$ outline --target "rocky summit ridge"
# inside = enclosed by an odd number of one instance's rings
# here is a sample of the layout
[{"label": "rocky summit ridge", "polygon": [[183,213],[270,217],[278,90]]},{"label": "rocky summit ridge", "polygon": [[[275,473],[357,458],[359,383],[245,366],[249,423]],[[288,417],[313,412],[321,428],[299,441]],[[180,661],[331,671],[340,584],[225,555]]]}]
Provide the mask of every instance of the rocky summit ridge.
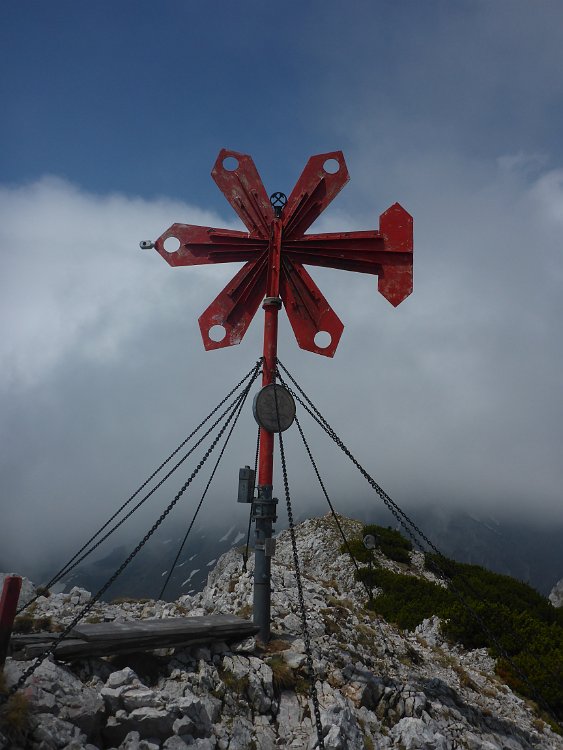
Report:
[{"label": "rocky summit ridge", "polygon": [[[0,725],[0,750],[70,750],[112,748],[123,750],[182,750],[187,746],[207,750],[273,749],[279,747],[314,749],[317,743],[313,706],[308,692],[307,665],[289,530],[279,534],[272,564],[272,642],[263,649],[253,639],[105,659],[85,658],[70,665],[48,658],[36,670],[24,689],[29,708]],[[366,592],[354,577],[354,567],[348,555],[340,553],[341,538],[331,516],[306,520],[295,528],[326,750],[386,749],[409,750],[525,750],[529,748],[563,749],[563,739],[536,715],[533,704],[512,692],[495,674],[494,661],[484,649],[466,650],[443,639],[437,618],[424,621],[414,632],[402,631],[366,608]],[[253,559],[243,572],[241,552],[234,549],[220,557],[202,592],[170,602],[155,601],[96,603],[88,618],[117,622],[145,618],[230,613],[248,617],[251,611]],[[69,593],[40,597],[32,607],[35,619],[48,617],[60,625],[70,622],[91,594],[78,588]],[[8,658],[4,672],[5,688],[13,684],[29,663]],[[432,579],[420,552],[411,553],[410,574]],[[348,538],[362,534],[362,523],[339,517]],[[405,567],[377,553],[379,565],[405,573]]]}]

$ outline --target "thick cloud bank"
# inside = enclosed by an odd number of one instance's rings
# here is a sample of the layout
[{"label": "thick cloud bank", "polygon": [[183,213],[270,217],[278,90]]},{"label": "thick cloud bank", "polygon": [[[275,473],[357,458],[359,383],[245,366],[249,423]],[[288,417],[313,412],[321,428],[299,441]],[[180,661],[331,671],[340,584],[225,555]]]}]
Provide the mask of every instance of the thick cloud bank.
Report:
[{"label": "thick cloud bank", "polygon": [[[366,228],[396,198],[415,216],[415,293],[395,311],[376,291],[375,279],[317,269],[310,271],[346,326],[337,356],[331,361],[298,350],[285,317],[280,329],[280,355],[352,448],[399,504],[434,501],[488,509],[494,514],[529,514],[546,522],[561,520],[563,409],[562,389],[563,170],[549,168],[541,158],[520,154],[481,164],[435,157],[388,165],[385,191],[369,215],[345,213],[337,204],[328,210],[323,229]],[[236,270],[229,266],[171,269],[154,252],[138,250],[139,239],[154,239],[174,221],[224,226],[233,219],[169,200],[148,201],[120,195],[93,195],[53,176],[29,185],[0,188],[1,313],[2,513],[0,544],[4,565],[10,567],[72,551],[103,521],[258,358],[261,347],[261,312],[240,347],[205,354],[196,319]],[[255,427],[247,414],[228,469],[211,498],[213,517],[235,510],[235,467],[252,462]],[[365,486],[352,480],[316,431],[310,439],[337,506],[362,501]],[[288,437],[289,456],[294,460],[292,488],[301,508],[318,493],[299,451],[298,436]],[[367,150],[362,163],[356,163],[350,190],[365,196],[374,166],[386,156]],[[159,511],[158,501],[147,516],[147,524]]]}]

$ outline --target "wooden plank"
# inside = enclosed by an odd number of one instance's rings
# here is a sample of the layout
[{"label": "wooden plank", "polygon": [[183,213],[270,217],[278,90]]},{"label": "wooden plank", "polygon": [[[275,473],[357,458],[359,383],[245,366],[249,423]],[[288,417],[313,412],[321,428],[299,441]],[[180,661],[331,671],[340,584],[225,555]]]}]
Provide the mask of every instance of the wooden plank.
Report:
[{"label": "wooden plank", "polygon": [[87,641],[94,640],[99,641],[126,638],[154,638],[163,635],[187,635],[191,634],[195,636],[207,633],[211,634],[222,631],[235,630],[253,624],[234,615],[215,615],[211,616],[171,618],[156,618],[123,622],[89,623],[80,624],[71,631],[70,636],[80,638]]},{"label": "wooden plank", "polygon": [[[230,641],[243,639],[259,632],[259,627],[250,622],[233,615],[214,615],[205,617],[156,619],[105,623],[85,623],[73,629],[67,638],[62,641],[55,649],[56,657],[62,659],[75,659],[90,656],[106,656],[111,654],[124,653],[165,648],[177,648],[208,643],[218,640]],[[59,636],[55,633],[13,635],[10,642],[13,658],[33,658],[41,654]]]}]

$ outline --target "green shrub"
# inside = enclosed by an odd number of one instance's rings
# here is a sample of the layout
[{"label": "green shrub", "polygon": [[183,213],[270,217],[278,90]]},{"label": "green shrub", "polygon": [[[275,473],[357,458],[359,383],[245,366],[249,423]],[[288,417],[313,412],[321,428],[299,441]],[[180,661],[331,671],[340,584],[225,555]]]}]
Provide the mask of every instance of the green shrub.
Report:
[{"label": "green shrub", "polygon": [[383,591],[371,602],[369,606],[389,621],[393,622],[403,629],[413,629],[425,619],[444,610],[451,601],[452,596],[448,590],[422,579],[416,577],[391,572],[382,568],[377,567],[370,569],[364,567],[356,577],[363,581],[372,588],[378,587]]},{"label": "green shrub", "polygon": [[363,526],[362,535],[362,539],[355,538],[347,541],[349,546],[341,545],[340,550],[344,553],[349,551],[348,547],[352,553],[357,562],[368,563],[375,560],[373,552],[365,548],[363,542],[363,536],[370,534],[376,537],[377,543],[377,548],[388,558],[399,562],[408,564],[410,561],[410,557],[409,553],[412,549],[412,544],[397,531],[374,524]]},{"label": "green shrub", "polygon": [[394,530],[389,527],[385,527],[374,524],[364,525],[362,532],[364,536],[370,534],[376,537],[378,547],[385,556],[395,561],[408,564],[410,561],[410,551],[412,551],[412,543],[401,535],[399,531]]},{"label": "green shrub", "polygon": [[339,549],[343,553],[351,553],[356,561],[362,563],[367,563],[375,561],[375,557],[372,551],[366,549],[361,539],[353,538],[355,539],[348,540],[348,545],[342,544]]},{"label": "green shrub", "polygon": [[[372,563],[361,568],[355,577],[372,587],[383,591],[367,605],[400,628],[413,629],[425,619],[435,615],[441,618],[444,636],[469,648],[486,648],[497,660],[497,673],[516,691],[536,701],[542,708],[541,696],[561,721],[563,717],[563,609],[555,609],[549,601],[528,585],[511,577],[495,573],[479,566],[460,563],[440,555],[430,554],[425,555],[427,568],[448,580],[448,588],[413,576],[395,573],[375,565],[359,538],[351,541],[359,561]],[[397,532],[374,525],[364,526],[363,534],[376,534],[381,551],[388,557],[402,562],[413,546]],[[361,550],[368,554],[360,558]]]}]

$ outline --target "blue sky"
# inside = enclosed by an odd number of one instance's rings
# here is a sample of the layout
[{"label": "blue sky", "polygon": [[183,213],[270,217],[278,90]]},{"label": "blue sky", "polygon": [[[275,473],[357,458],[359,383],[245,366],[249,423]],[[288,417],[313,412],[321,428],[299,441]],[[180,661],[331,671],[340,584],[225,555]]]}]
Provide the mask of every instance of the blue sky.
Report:
[{"label": "blue sky", "polygon": [[[258,316],[241,346],[206,354],[198,337],[197,318],[234,272],[231,268],[170,269],[156,254],[138,250],[139,239],[156,239],[172,222],[238,227],[236,218],[209,175],[221,147],[252,154],[268,190],[289,192],[310,154],[343,149],[352,180],[318,223],[327,230],[376,228],[379,214],[399,200],[415,219],[415,291],[396,311],[379,296],[371,279],[314,268],[311,273],[347,327],[333,361],[298,351],[286,321],[280,331],[280,355],[333,414],[332,420],[399,504],[432,501],[506,515],[533,511],[548,523],[562,522],[562,426],[561,369],[563,182],[563,6],[558,2],[438,2],[194,2],[53,2],[4,3],[0,9],[0,138],[1,376],[3,493],[11,505],[2,543],[9,550],[13,528],[39,549],[61,532],[55,519],[66,512],[73,534],[103,518],[229,387],[260,354],[261,326]],[[251,461],[242,447],[219,494],[228,495],[237,466]],[[351,485],[336,471],[335,499]]]}]

